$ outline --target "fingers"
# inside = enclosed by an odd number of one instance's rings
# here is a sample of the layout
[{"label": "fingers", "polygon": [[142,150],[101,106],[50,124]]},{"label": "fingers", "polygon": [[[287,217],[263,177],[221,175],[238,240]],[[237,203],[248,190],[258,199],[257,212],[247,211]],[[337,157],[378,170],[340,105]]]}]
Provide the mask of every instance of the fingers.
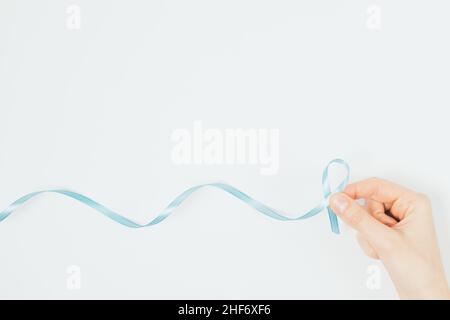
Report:
[{"label": "fingers", "polygon": [[[358,199],[362,198],[368,200],[372,200],[383,204],[385,209],[390,211],[394,217],[400,220],[405,216],[405,212],[398,209],[404,207],[403,203],[408,203],[410,200],[416,193],[410,190],[389,181],[377,178],[371,178],[348,185],[344,191],[349,196],[354,199]],[[391,225],[395,224],[392,220],[384,217],[383,219],[379,210],[375,212],[380,216],[377,216],[382,222]]]},{"label": "fingers", "polygon": [[353,228],[359,232],[373,244],[382,243],[380,242],[390,238],[389,233],[393,231],[378,221],[373,217],[353,199],[344,193],[337,193],[330,198],[330,205],[334,212],[343,220]]},{"label": "fingers", "polygon": [[379,260],[379,257],[376,251],[368,241],[359,233],[358,232],[357,237],[358,242],[365,253],[365,254],[371,258],[378,260]]},{"label": "fingers", "polygon": [[405,188],[389,181],[377,178],[370,178],[362,181],[350,184],[347,186],[344,192],[349,196],[354,199],[359,199],[361,198],[374,200],[378,202],[391,204],[401,197],[409,193],[412,193],[412,191]]},{"label": "fingers", "polygon": [[386,212],[384,204],[374,200],[370,199],[366,201],[366,206],[369,213],[375,218],[379,221],[386,225],[390,227],[394,226],[398,222],[394,218],[386,214]]}]

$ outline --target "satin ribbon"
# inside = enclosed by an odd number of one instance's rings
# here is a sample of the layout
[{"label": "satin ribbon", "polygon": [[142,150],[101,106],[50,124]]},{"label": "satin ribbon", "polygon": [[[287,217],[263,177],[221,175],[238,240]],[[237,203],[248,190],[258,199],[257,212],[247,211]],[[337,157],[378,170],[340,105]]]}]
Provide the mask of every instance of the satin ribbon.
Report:
[{"label": "satin ribbon", "polygon": [[[158,215],[152,220],[145,224],[139,224],[113,211],[90,198],[79,193],[64,189],[58,189],[38,191],[26,195],[13,202],[10,206],[0,213],[0,221],[4,220],[17,209],[31,199],[43,193],[54,193],[61,194],[78,201],[88,206],[115,221],[125,226],[133,228],[138,228],[156,225],[164,220],[192,194],[198,190],[207,187],[213,187],[218,188],[230,194],[244,202],[261,213],[274,219],[285,221],[293,221],[306,219],[316,215],[325,209],[327,209],[332,231],[339,235],[339,224],[336,216],[329,206],[329,199],[334,193],[343,191],[348,183],[350,170],[348,165],[344,160],[338,159],[333,159],[325,168],[322,175],[323,195],[323,199],[321,203],[302,215],[295,217],[289,217],[284,215],[278,211],[254,199],[231,185],[223,183],[211,183],[194,186],[186,190],[178,196]],[[331,189],[329,179],[329,169],[332,164],[339,164],[345,167],[346,171],[346,175],[336,188]]]}]

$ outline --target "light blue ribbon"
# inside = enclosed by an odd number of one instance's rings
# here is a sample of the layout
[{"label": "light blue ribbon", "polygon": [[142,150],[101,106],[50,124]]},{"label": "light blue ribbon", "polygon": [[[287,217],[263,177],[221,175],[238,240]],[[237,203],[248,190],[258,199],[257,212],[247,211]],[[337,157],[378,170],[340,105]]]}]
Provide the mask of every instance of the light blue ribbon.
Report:
[{"label": "light blue ribbon", "polygon": [[[139,224],[111,210],[99,203],[79,193],[64,189],[45,190],[31,193],[24,196],[14,202],[0,214],[0,221],[4,220],[19,207],[31,199],[43,193],[54,193],[61,194],[76,200],[90,207],[122,225],[133,228],[138,228],[150,226],[160,223],[165,219],[191,195],[198,190],[205,187],[215,187],[227,192],[232,195],[241,200],[261,213],[275,219],[285,221],[303,220],[316,215],[327,208],[332,231],[339,235],[339,224],[336,216],[329,206],[329,199],[332,194],[343,191],[348,183],[350,170],[348,165],[344,160],[338,159],[333,159],[326,167],[323,172],[322,181],[324,198],[320,204],[302,215],[295,217],[288,217],[249,196],[236,188],[230,185],[223,183],[212,183],[199,185],[189,188],[178,196],[157,216],[147,224]],[[335,189],[331,190],[328,171],[332,164],[339,164],[344,166],[346,170],[346,176]]]}]

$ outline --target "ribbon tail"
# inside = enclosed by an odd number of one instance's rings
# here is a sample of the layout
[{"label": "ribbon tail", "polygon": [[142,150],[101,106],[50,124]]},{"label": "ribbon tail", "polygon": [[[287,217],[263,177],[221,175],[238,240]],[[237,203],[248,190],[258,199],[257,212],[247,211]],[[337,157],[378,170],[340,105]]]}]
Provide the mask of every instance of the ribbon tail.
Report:
[{"label": "ribbon tail", "polygon": [[336,234],[340,234],[340,232],[338,220],[336,215],[330,207],[327,207],[329,219],[331,227],[332,232]]}]

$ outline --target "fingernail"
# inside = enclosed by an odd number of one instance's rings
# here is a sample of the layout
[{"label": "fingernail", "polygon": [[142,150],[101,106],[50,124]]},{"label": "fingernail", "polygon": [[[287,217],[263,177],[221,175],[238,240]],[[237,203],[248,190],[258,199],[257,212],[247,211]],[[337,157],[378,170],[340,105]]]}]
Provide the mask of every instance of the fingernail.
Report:
[{"label": "fingernail", "polygon": [[337,212],[335,213],[342,214],[343,214],[348,207],[349,206],[349,202],[346,196],[342,194],[337,194],[332,197],[332,203],[333,207]]}]

